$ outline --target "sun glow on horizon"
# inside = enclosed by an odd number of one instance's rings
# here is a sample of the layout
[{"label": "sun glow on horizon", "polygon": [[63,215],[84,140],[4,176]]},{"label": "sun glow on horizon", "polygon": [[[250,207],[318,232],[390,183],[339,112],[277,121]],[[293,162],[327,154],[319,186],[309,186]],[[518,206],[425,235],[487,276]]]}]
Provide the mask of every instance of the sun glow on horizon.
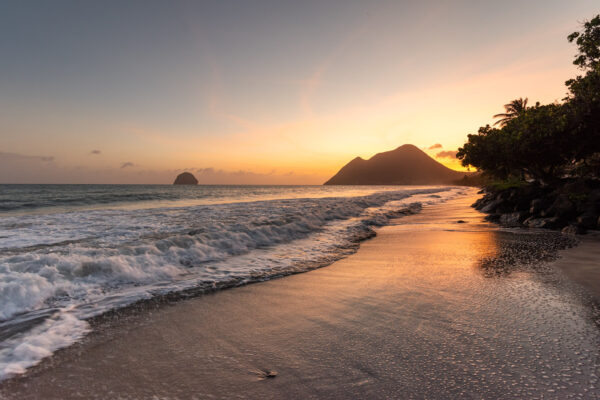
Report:
[{"label": "sun glow on horizon", "polygon": [[[2,18],[4,37],[13,37],[28,28],[20,49],[0,44],[7,61],[0,82],[4,88],[0,96],[1,121],[0,182],[69,182],[170,183],[178,170],[198,171],[224,183],[245,182],[321,184],[357,155],[365,158],[412,143],[449,168],[466,171],[451,154],[480,126],[493,123],[492,116],[513,98],[524,97],[545,103],[562,99],[566,92],[564,81],[578,73],[571,63],[574,48],[565,38],[598,6],[589,0],[568,4],[550,1],[545,7],[508,1],[505,5],[452,3],[440,0],[434,6],[400,2],[383,2],[374,7],[363,4],[327,5],[274,5],[261,1],[251,8],[242,5],[236,11],[245,17],[239,21],[226,6],[218,5],[208,9],[186,2],[173,7],[158,2],[124,11],[110,5],[84,25],[76,9],[66,9],[64,29],[56,31],[53,18],[36,9],[37,27],[26,22],[32,10],[15,4]],[[38,40],[48,34],[49,41]]]}]

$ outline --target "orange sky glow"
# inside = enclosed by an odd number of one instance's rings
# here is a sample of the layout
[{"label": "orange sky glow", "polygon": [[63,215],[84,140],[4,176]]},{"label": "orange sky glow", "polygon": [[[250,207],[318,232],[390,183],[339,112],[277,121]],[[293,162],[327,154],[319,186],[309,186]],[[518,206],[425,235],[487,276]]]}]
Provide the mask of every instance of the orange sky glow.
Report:
[{"label": "orange sky glow", "polygon": [[[509,1],[502,5],[440,1],[429,7],[400,2],[382,2],[373,8],[360,3],[339,7],[320,5],[264,7],[277,16],[263,16],[259,10],[240,10],[240,21],[231,10],[214,9],[214,25],[204,11],[186,3],[165,11],[159,5],[145,8],[137,24],[110,10],[88,25],[65,28],[47,41],[55,53],[49,54],[37,48],[35,33],[19,52],[0,43],[0,50],[12,57],[3,78],[6,89],[0,95],[0,183],[170,183],[176,174],[186,169],[200,176],[200,183],[321,184],[355,156],[367,158],[407,143],[414,144],[450,168],[463,168],[451,154],[480,126],[494,122],[492,115],[503,111],[502,105],[518,97],[529,97],[530,103],[560,101],[567,93],[563,82],[578,73],[572,62],[575,49],[565,38],[598,8],[592,1],[523,3]],[[20,9],[14,11],[13,35],[28,26],[18,26]],[[52,23],[40,12],[38,24]]]}]

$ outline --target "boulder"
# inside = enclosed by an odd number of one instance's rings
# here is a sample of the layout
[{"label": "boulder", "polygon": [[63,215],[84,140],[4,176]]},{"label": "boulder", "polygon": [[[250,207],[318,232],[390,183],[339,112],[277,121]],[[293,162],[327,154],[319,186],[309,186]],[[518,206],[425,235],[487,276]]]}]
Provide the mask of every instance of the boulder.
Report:
[{"label": "boulder", "polygon": [[568,195],[564,194],[560,194],[556,199],[549,209],[547,215],[551,215],[559,217],[563,217],[567,218],[571,216],[575,211],[574,203],[570,201]]},{"label": "boulder", "polygon": [[544,200],[540,198],[536,198],[531,201],[529,210],[531,214],[540,214],[542,211],[544,207]]},{"label": "boulder", "polygon": [[495,211],[498,207],[504,203],[504,199],[496,199],[492,201],[491,201],[481,208],[482,213],[489,213]]},{"label": "boulder", "polygon": [[597,205],[595,206],[600,207],[600,189],[595,189],[591,191],[590,192],[587,197],[587,198],[591,205],[592,204]]},{"label": "boulder", "polygon": [[530,208],[530,204],[531,200],[528,198],[516,198],[514,202],[515,205],[513,210],[516,211],[520,211],[527,210],[527,212]]},{"label": "boulder", "polygon": [[188,172],[184,172],[184,173],[179,174],[176,178],[173,184],[176,185],[194,185],[199,184],[197,180],[192,174]]},{"label": "boulder", "polygon": [[594,229],[597,225],[598,220],[598,216],[594,214],[590,213],[585,213],[579,216],[578,216],[576,220],[578,225],[584,228],[589,229]]},{"label": "boulder", "polygon": [[531,228],[542,228],[551,229],[556,228],[559,224],[559,220],[557,217],[547,218],[535,218],[531,217],[524,221],[524,225],[525,225]]},{"label": "boulder", "polygon": [[477,209],[480,210],[485,206],[495,200],[495,197],[490,193],[486,193],[484,196],[475,201],[475,202],[472,206]]},{"label": "boulder", "polygon": [[565,227],[561,230],[561,233],[569,235],[574,235],[584,233],[586,232],[580,227],[572,224]]},{"label": "boulder", "polygon": [[491,222],[498,222],[500,219],[502,214],[494,213],[493,213],[485,216],[484,219]]},{"label": "boulder", "polygon": [[499,223],[504,226],[509,227],[516,227],[521,225],[520,222],[523,214],[522,213],[517,211],[517,212],[503,214],[500,216]]},{"label": "boulder", "polygon": [[484,202],[484,198],[480,198],[478,199],[470,206],[476,209],[480,209],[483,202]]}]

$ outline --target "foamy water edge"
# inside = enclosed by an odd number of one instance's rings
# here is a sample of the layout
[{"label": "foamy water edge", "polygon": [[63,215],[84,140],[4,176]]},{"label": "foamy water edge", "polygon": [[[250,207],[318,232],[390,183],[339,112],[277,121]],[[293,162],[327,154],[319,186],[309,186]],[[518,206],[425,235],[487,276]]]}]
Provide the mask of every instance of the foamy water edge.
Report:
[{"label": "foamy water edge", "polygon": [[[181,232],[161,225],[180,222],[183,216],[205,218],[204,207],[144,210],[120,226],[113,222],[125,218],[127,212],[98,212],[72,213],[47,217],[56,221],[64,219],[62,234],[54,243],[40,243],[39,237],[30,234],[25,242],[6,234],[3,248],[8,255],[0,257],[0,299],[3,305],[0,311],[0,333],[15,330],[15,326],[33,321],[29,330],[6,336],[0,344],[0,380],[22,373],[59,349],[69,346],[84,337],[91,329],[87,319],[158,296],[181,294],[186,297],[212,290],[240,285],[306,271],[328,265],[355,252],[359,242],[374,235],[373,227],[386,225],[394,218],[419,211],[421,205],[442,202],[463,193],[463,188],[432,188],[380,193],[360,197],[281,200],[246,204],[213,206],[210,210],[212,226],[186,226]],[[115,219],[106,225],[115,226],[105,235],[97,235],[91,239],[89,233],[103,231],[102,222],[108,214]],[[56,226],[49,222],[42,228],[24,227],[26,233],[55,230]],[[82,220],[90,224],[81,232],[68,229]],[[147,223],[158,215],[160,229]],[[255,219],[242,223],[248,209]],[[135,237],[127,229],[143,233]],[[257,210],[264,214],[257,217],[251,212]]]}]

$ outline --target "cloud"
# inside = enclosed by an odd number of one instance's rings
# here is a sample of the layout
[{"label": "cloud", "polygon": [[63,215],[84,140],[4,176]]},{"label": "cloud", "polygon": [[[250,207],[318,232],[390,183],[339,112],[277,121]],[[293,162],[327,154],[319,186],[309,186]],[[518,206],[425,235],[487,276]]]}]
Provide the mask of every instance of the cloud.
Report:
[{"label": "cloud", "polygon": [[431,150],[440,148],[444,147],[441,144],[437,143],[433,145],[428,148],[428,150]]},{"label": "cloud", "polygon": [[0,152],[0,183],[109,183],[170,184],[180,172],[185,171],[193,172],[200,184],[222,184],[263,185],[282,184],[289,185],[320,184],[329,177],[313,174],[303,174],[288,170],[280,172],[273,170],[268,170],[264,172],[256,172],[249,170],[224,170],[211,167],[204,168],[190,167],[183,169],[142,169],[132,162],[124,162],[120,165],[108,168],[94,168],[82,165],[76,166],[63,165],[56,162],[53,156],[32,156],[13,153]]},{"label": "cloud", "polygon": [[0,161],[27,162],[52,162],[56,159],[52,156],[32,156],[24,155],[16,153],[0,152]]},{"label": "cloud", "polygon": [[97,155],[101,154],[101,151],[99,150],[93,150],[88,154],[93,155]]},{"label": "cloud", "polygon": [[291,171],[283,174],[273,170],[266,173],[260,173],[246,170],[228,171],[210,167],[202,168],[190,169],[198,180],[200,184],[237,184],[260,185],[285,184],[289,185],[316,184],[320,183],[325,179],[321,176],[296,174],[295,172]]},{"label": "cloud", "polygon": [[48,176],[52,174],[57,169],[57,165],[53,156],[34,156],[5,152],[0,152],[0,183],[35,183],[44,182]]},{"label": "cloud", "polygon": [[449,151],[443,151],[439,152],[436,154],[436,158],[456,158],[456,155],[457,151],[455,150],[451,150]]}]

